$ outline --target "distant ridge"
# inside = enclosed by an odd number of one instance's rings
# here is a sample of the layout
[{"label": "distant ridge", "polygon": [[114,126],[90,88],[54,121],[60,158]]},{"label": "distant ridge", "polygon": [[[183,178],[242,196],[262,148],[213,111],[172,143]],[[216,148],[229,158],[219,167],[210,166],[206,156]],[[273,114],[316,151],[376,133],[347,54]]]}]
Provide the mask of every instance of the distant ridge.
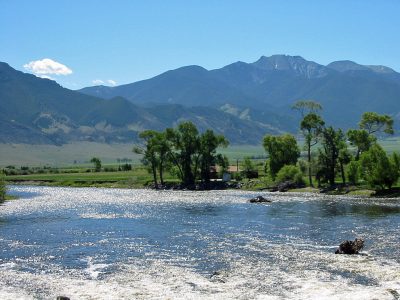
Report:
[{"label": "distant ridge", "polygon": [[[104,99],[63,88],[54,81],[17,71],[5,63],[0,63],[0,143],[62,144],[74,141],[92,141],[108,143],[132,143],[137,142],[138,133],[143,130],[150,129],[162,130],[167,127],[171,127],[184,120],[189,120],[193,122],[202,130],[210,128],[221,134],[225,135],[233,143],[240,144],[257,143],[266,132],[273,133],[279,133],[283,131],[284,126],[280,126],[280,117],[272,112],[264,121],[259,122],[214,108],[197,106],[192,108],[177,104],[160,104],[149,107],[141,107],[119,96],[114,96],[110,99]],[[195,68],[193,76],[197,77],[199,72],[204,72],[199,68]],[[110,90],[103,87],[104,93]]]},{"label": "distant ridge", "polygon": [[388,67],[382,66],[361,65],[351,61],[336,61],[325,66],[298,56],[274,55],[269,57],[264,56],[252,63],[236,62],[216,70],[207,70],[199,66],[188,66],[168,71],[149,79],[115,87],[97,86],[74,91],[62,87],[55,82],[15,70],[6,63],[0,63],[0,143],[62,144],[74,141],[94,141],[108,143],[132,143],[137,141],[139,131],[147,129],[159,130],[176,125],[179,121],[190,120],[202,130],[210,128],[225,136],[234,144],[260,144],[265,133],[278,134],[285,132],[297,133],[299,116],[289,108],[296,100],[311,99],[319,102],[324,106],[323,115],[327,123],[344,129],[356,126],[363,112],[370,111],[392,115],[396,120],[400,118],[400,74]]},{"label": "distant ridge", "polygon": [[188,106],[201,104],[215,108],[220,108],[227,104],[232,106],[259,112],[260,111],[273,112],[279,115],[290,115],[290,105],[300,99],[312,99],[321,103],[324,108],[324,116],[328,122],[344,128],[355,126],[364,111],[373,111],[390,114],[396,118],[400,115],[400,74],[388,67],[382,66],[361,65],[348,60],[332,62],[326,66],[305,59],[300,56],[274,55],[269,57],[263,56],[254,63],[236,62],[219,69],[209,70],[196,66],[190,66],[169,71],[149,79],[111,88],[105,87],[92,87],[84,88],[79,92],[104,98],[122,96],[134,103],[144,105],[173,103]]}]

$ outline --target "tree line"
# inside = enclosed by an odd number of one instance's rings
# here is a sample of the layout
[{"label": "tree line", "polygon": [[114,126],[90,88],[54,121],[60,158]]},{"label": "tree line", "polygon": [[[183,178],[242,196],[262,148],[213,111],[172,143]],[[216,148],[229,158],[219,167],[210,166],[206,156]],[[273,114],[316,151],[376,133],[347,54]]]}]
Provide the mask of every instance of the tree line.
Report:
[{"label": "tree line", "polygon": [[[367,112],[362,115],[357,129],[349,129],[346,133],[341,129],[326,125],[320,114],[322,107],[319,103],[312,101],[298,101],[292,107],[301,114],[300,130],[304,138],[304,148],[307,154],[306,168],[309,185],[314,187],[313,176],[318,181],[318,185],[325,184],[335,187],[335,179],[339,174],[343,183],[357,184],[360,178],[364,179],[371,186],[375,188],[391,188],[398,180],[400,173],[400,156],[396,152],[389,156],[378,142],[377,135],[384,134],[393,134],[393,119],[387,115],[381,115],[374,112]],[[263,145],[269,156],[267,169],[274,180],[281,170],[286,172],[299,164],[300,150],[294,135],[286,134],[279,136],[268,135],[264,137]],[[311,150],[317,145],[315,153]],[[356,149],[351,152],[350,146]]]},{"label": "tree line", "polygon": [[[338,176],[344,184],[349,183],[356,185],[361,178],[374,188],[391,188],[397,181],[400,175],[400,156],[396,152],[389,156],[378,142],[378,136],[384,134],[393,134],[393,119],[387,115],[383,115],[373,112],[366,112],[361,117],[358,128],[350,129],[346,132],[333,126],[327,126],[321,115],[322,106],[314,101],[297,101],[292,108],[297,111],[301,117],[299,128],[304,140],[305,160],[300,159],[301,152],[295,136],[291,134],[275,135],[266,135],[263,139],[262,143],[268,157],[265,167],[266,172],[274,182],[289,180],[304,184],[303,174],[307,176],[309,186],[313,187],[316,181],[318,186],[334,186]],[[227,147],[229,143],[224,136],[216,134],[211,130],[200,133],[194,124],[188,121],[180,123],[176,128],[168,128],[163,131],[148,130],[141,132],[139,136],[143,143],[134,147],[133,152],[144,155],[142,161],[149,169],[152,175],[155,186],[164,185],[164,175],[166,171],[177,176],[184,186],[190,186],[199,181],[206,183],[210,182],[210,171],[213,166],[219,165],[222,170],[227,170],[229,163],[227,157],[217,153],[217,147]],[[243,169],[253,169],[250,161],[245,159]]]}]

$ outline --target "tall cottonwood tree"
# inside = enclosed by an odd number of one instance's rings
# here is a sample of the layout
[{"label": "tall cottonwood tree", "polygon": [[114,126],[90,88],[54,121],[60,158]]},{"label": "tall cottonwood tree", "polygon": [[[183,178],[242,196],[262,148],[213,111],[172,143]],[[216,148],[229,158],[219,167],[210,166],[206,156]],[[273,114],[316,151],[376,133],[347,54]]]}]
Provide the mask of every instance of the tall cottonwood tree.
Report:
[{"label": "tall cottonwood tree", "polygon": [[393,126],[393,120],[390,116],[377,114],[376,112],[365,112],[362,116],[361,120],[359,124],[359,129],[350,129],[347,133],[348,139],[351,144],[356,147],[356,153],[355,160],[358,161],[361,153],[369,150],[371,146],[377,142],[377,137],[374,135],[382,133],[390,134],[394,134]]},{"label": "tall cottonwood tree", "polygon": [[[321,142],[322,146],[319,150],[319,154],[318,158],[319,164],[319,177],[324,177],[328,181],[331,186],[335,186],[335,177],[337,169],[337,166],[341,164],[341,170],[344,177],[343,165],[348,159],[344,157],[345,155],[346,144],[345,135],[341,129],[335,129],[331,126],[326,128],[322,132],[322,140]],[[339,160],[341,152],[345,152],[341,158],[341,163]]]},{"label": "tall cottonwood tree", "polygon": [[159,166],[158,149],[157,145],[158,139],[158,132],[153,130],[147,130],[140,133],[139,137],[144,140],[144,145],[141,147],[136,145],[133,149],[133,152],[139,154],[143,154],[142,163],[146,166],[148,166],[152,174],[155,187],[156,188],[158,187],[157,170]]},{"label": "tall cottonwood tree", "polygon": [[310,100],[300,100],[295,103],[292,107],[292,109],[299,111],[303,118],[300,123],[300,129],[304,137],[305,142],[304,146],[307,152],[308,175],[309,181],[310,186],[313,186],[312,177],[312,159],[311,148],[317,144],[322,132],[325,123],[322,118],[318,113],[322,110],[322,105],[316,101]]},{"label": "tall cottonwood tree", "polygon": [[311,148],[317,144],[322,133],[325,123],[321,117],[315,113],[310,113],[305,116],[301,122],[300,127],[301,130],[305,139],[305,147],[307,151],[308,172],[309,182],[310,186],[313,186],[312,177],[312,167],[311,163],[312,159],[311,154]]},{"label": "tall cottonwood tree", "polygon": [[200,138],[200,145],[199,154],[198,158],[200,167],[200,177],[202,181],[206,183],[210,182],[210,171],[211,167],[217,164],[222,165],[225,163],[226,159],[220,154],[216,153],[218,147],[228,147],[229,143],[224,136],[220,135],[216,135],[213,131],[208,129],[204,133],[200,135],[199,140]]}]

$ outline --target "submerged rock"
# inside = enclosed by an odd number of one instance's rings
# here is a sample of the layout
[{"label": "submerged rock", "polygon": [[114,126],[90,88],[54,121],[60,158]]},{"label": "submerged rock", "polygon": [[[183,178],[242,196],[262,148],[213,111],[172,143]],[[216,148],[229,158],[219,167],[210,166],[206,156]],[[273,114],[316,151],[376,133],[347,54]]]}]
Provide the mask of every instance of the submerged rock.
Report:
[{"label": "submerged rock", "polygon": [[55,299],[58,300],[70,300],[70,298],[65,296],[59,296]]},{"label": "submerged rock", "polygon": [[356,238],[354,241],[347,241],[349,240],[344,241],[340,244],[338,249],[335,252],[335,254],[358,254],[360,250],[364,247],[364,241],[365,240]]},{"label": "submerged rock", "polygon": [[249,200],[250,203],[257,203],[272,202],[271,200],[267,199],[262,196],[258,196]]}]

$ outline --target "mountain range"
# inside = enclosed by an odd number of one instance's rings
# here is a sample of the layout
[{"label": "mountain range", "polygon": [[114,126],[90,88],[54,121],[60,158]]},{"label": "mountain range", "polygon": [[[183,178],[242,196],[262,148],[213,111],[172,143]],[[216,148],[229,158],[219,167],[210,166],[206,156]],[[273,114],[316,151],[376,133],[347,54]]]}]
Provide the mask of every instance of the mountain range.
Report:
[{"label": "mountain range", "polygon": [[5,63],[0,63],[0,143],[62,144],[74,141],[85,140],[112,143],[135,143],[140,130],[149,129],[159,130],[173,126],[184,119],[192,121],[202,130],[210,128],[224,135],[234,144],[260,144],[263,134],[297,133],[299,116],[289,108],[297,100],[313,99],[323,105],[323,116],[328,124],[344,128],[356,127],[361,114],[366,111],[391,114],[397,120],[400,115],[400,74],[385,66],[362,65],[349,61],[337,61],[324,66],[298,56],[274,55],[270,57],[262,57],[254,63],[237,62],[216,70],[207,70],[199,66],[188,66],[169,71],[149,79],[115,87],[96,86],[74,91],[62,87],[54,81],[17,71]]},{"label": "mountain range", "polygon": [[172,103],[190,106],[200,103],[217,109],[227,104],[243,109],[277,113],[281,115],[291,115],[290,106],[299,99],[311,99],[321,103],[324,109],[323,114],[327,122],[345,128],[356,126],[357,122],[364,111],[373,111],[390,114],[397,118],[400,111],[400,74],[385,66],[365,66],[349,61],[336,61],[325,66],[306,60],[299,56],[275,55],[269,57],[263,56],[254,63],[237,62],[218,69],[208,71],[198,66],[189,66],[166,72],[154,78],[116,87],[95,86],[82,89],[82,93],[103,98],[110,98],[116,96],[121,96],[137,104]]}]

